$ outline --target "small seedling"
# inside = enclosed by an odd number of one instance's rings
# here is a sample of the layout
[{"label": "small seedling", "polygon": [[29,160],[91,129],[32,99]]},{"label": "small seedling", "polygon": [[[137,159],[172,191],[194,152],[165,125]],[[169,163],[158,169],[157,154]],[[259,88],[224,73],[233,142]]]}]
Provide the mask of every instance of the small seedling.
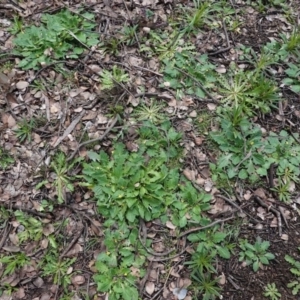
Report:
[{"label": "small seedling", "polygon": [[70,277],[71,277],[70,270],[71,265],[76,261],[76,258],[69,259],[69,258],[64,259],[60,259],[56,250],[50,250],[41,261],[40,264],[40,268],[41,266],[43,276],[51,276],[53,279],[53,283],[63,287],[65,290],[71,282]]},{"label": "small seedling", "polygon": [[154,100],[152,98],[149,105],[145,103],[141,103],[138,107],[137,106],[132,114],[138,121],[144,121],[148,120],[154,124],[157,124],[162,122],[165,118],[165,117],[162,113],[164,106],[165,105],[159,104]]},{"label": "small seedling", "polygon": [[216,254],[216,250],[208,250],[205,248],[202,249],[192,254],[191,260],[185,263],[192,270],[192,274],[199,272],[200,274],[204,274],[208,272],[212,273],[216,273],[216,271],[214,267]]},{"label": "small seedling", "polygon": [[[225,259],[229,259],[231,255],[230,256],[230,251],[233,246],[226,241],[227,234],[225,230],[224,232],[219,231],[219,227],[215,225],[212,229],[199,232],[200,233],[191,234],[188,236],[188,240],[194,243],[199,241],[196,252],[192,256],[191,262],[193,261],[193,257],[197,257],[199,252],[199,257],[203,257],[207,250],[213,257],[218,255]],[[195,265],[189,262],[188,264]],[[198,262],[196,258],[195,262]],[[195,267],[197,269],[196,264]]]},{"label": "small seedling", "polygon": [[130,80],[129,76],[123,69],[116,67],[118,66],[113,66],[112,71],[104,70],[103,71],[100,75],[101,77],[101,88],[104,90],[110,90],[119,84],[126,83]]},{"label": "small seedling", "polygon": [[213,278],[211,274],[209,273],[204,274],[199,271],[191,275],[192,278],[195,284],[194,286],[194,290],[195,294],[199,296],[201,295],[202,296],[201,300],[213,300],[218,299],[216,298],[220,296],[220,289],[217,284],[218,284],[218,280]]},{"label": "small seedling", "polygon": [[14,35],[15,35],[23,31],[24,27],[23,23],[21,18],[17,16],[14,16],[14,20],[12,25],[9,29],[9,32]]},{"label": "small seedling", "polygon": [[18,239],[20,244],[23,242],[30,240],[37,241],[42,237],[43,233],[43,227],[42,222],[35,218],[30,216],[23,212],[19,210],[18,210],[14,212],[14,214],[17,220],[22,226],[22,230],[19,231],[18,235]]},{"label": "small seedling", "polygon": [[283,34],[281,34],[281,36],[283,40],[287,50],[288,51],[294,52],[294,51],[299,49],[300,47],[300,28],[294,28],[291,33],[289,37]]},{"label": "small seedling", "polygon": [[0,147],[0,168],[4,170],[11,164],[15,161],[14,160],[12,156],[10,155],[9,154],[7,151]]},{"label": "small seedling", "polygon": [[[64,203],[65,201],[65,193],[66,191],[70,191],[70,192],[74,191],[73,178],[74,180],[73,176],[69,175],[69,172],[73,169],[76,164],[83,160],[83,158],[78,157],[70,163],[69,162],[68,163],[65,155],[63,152],[59,152],[59,153],[55,155],[52,161],[50,166],[52,171],[54,171],[54,174],[55,178],[53,182],[53,184],[56,188],[57,196],[58,203]],[[47,180],[45,180],[41,182],[36,186],[36,189],[38,189],[50,182]]]},{"label": "small seedling", "polygon": [[119,47],[121,42],[121,40],[115,37],[112,37],[106,40],[102,40],[99,45],[99,48],[105,53],[107,53],[113,55],[118,55],[119,51]]},{"label": "small seedling", "polygon": [[177,95],[186,94],[192,95],[202,99],[206,97],[203,87],[207,89],[214,87],[216,81],[217,76],[214,70],[215,66],[208,61],[208,55],[203,55],[197,58],[193,54],[191,50],[186,50],[179,53],[177,51],[172,59],[167,58],[163,60],[164,66],[164,71],[163,69],[164,77],[164,85],[168,84],[171,88],[177,90]]},{"label": "small seedling", "polygon": [[136,25],[132,26],[125,26],[123,30],[123,35],[124,35],[123,39],[125,43],[129,46],[131,46],[135,43],[136,39],[136,33],[138,26],[139,25]]},{"label": "small seedling", "polygon": [[292,91],[298,94],[299,92],[300,94],[300,69],[297,65],[290,63],[288,63],[289,68],[285,70],[285,73],[289,76],[285,78],[282,81],[285,85],[289,86]]},{"label": "small seedling", "polygon": [[0,258],[0,263],[2,263],[5,265],[4,270],[4,271],[1,277],[3,277],[7,275],[10,275],[21,268],[28,264],[30,260],[25,253],[21,252],[14,255],[8,256],[1,255]]},{"label": "small seedling", "polygon": [[270,244],[268,241],[264,241],[259,237],[257,237],[257,239],[254,245],[250,244],[247,239],[239,241],[239,247],[240,247],[242,251],[240,251],[239,256],[239,261],[245,261],[247,265],[251,265],[252,263],[253,271],[257,272],[261,265],[269,265],[269,261],[275,258],[274,254],[267,252],[268,247],[269,249]]},{"label": "small seedling", "polygon": [[[289,255],[285,255],[285,260],[291,265],[290,272],[296,277],[295,280],[294,280],[287,285],[290,288],[292,288],[292,293],[293,295],[297,295],[299,293],[300,289],[300,262],[291,256]],[[300,247],[298,249],[300,252]]]},{"label": "small seedling", "polygon": [[266,297],[270,298],[272,300],[277,300],[281,299],[281,295],[278,290],[275,284],[276,283],[270,283],[272,284],[267,284],[267,285],[264,290],[265,290],[264,295]]},{"label": "small seedling", "polygon": [[223,98],[221,101],[224,105],[232,107],[237,107],[241,106],[247,115],[252,116],[260,112],[264,114],[268,113],[274,105],[279,100],[279,96],[275,82],[267,78],[260,72],[260,68],[264,68],[268,62],[262,60],[258,61],[259,67],[253,71],[235,71],[234,74],[227,76],[219,75],[218,79],[220,87],[219,91]]},{"label": "small seedling", "polygon": [[18,123],[18,129],[15,130],[16,135],[20,142],[23,142],[27,140],[30,142],[31,140],[31,136],[32,132],[36,125],[36,120],[32,118],[28,121],[25,119]]}]

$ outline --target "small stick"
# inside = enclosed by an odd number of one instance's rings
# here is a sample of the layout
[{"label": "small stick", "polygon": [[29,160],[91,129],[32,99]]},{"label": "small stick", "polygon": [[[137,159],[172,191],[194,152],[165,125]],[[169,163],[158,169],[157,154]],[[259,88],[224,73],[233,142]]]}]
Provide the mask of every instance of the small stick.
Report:
[{"label": "small stick", "polygon": [[279,236],[283,235],[282,234],[282,223],[280,215],[280,212],[276,210],[276,209],[271,206],[268,206],[260,197],[256,196],[254,196],[254,198],[258,203],[259,204],[263,207],[272,212],[276,215],[278,222],[278,226]]},{"label": "small stick", "polygon": [[174,68],[188,77],[193,80],[196,84],[197,85],[206,93],[213,102],[218,103],[218,102],[206,88],[204,88],[204,86],[194,77],[182,70],[174,66]]},{"label": "small stick", "polygon": [[82,146],[86,145],[90,143],[101,141],[105,138],[115,125],[116,124],[118,119],[118,114],[113,120],[109,127],[106,130],[103,135],[97,138],[87,141],[84,142],[78,145],[78,147],[74,150],[72,154],[67,160],[67,162],[71,160]]},{"label": "small stick", "polygon": [[215,226],[217,224],[230,220],[234,218],[234,216],[233,216],[223,219],[218,220],[211,223],[205,226],[198,227],[192,228],[184,232],[177,237],[180,238],[188,234],[201,230],[209,228]]},{"label": "small stick", "polygon": [[62,259],[69,251],[75,244],[81,235],[81,234],[83,230],[83,226],[77,235],[76,235],[68,246],[63,252],[60,256],[59,259]]},{"label": "small stick", "polygon": [[227,51],[231,49],[233,47],[230,44],[226,27],[224,20],[222,22],[224,30],[227,46],[228,47],[223,48],[211,53],[208,53],[209,56],[211,56],[219,54]]},{"label": "small stick", "polygon": [[70,134],[73,130],[84,115],[85,114],[85,110],[83,110],[76,119],[75,118],[67,128],[61,137],[59,137],[53,145],[54,149],[55,148]]}]

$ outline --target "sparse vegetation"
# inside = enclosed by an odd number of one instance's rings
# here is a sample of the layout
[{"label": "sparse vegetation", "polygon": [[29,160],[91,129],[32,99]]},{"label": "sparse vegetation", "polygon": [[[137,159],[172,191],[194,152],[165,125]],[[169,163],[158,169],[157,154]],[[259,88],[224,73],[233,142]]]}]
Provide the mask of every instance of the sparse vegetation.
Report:
[{"label": "sparse vegetation", "polygon": [[[1,25],[0,43],[5,52],[0,55],[1,106],[0,173],[1,186],[0,231],[0,297],[10,295],[14,299],[27,292],[25,299],[41,297],[34,291],[47,285],[47,297],[55,299],[152,299],[190,298],[207,300],[232,297],[235,278],[227,273],[230,266],[240,265],[235,271],[240,287],[235,290],[237,299],[265,297],[274,300],[300,294],[300,268],[294,239],[295,227],[286,225],[297,221],[298,214],[300,175],[299,102],[297,97],[300,91],[299,46],[300,37],[295,10],[300,1],[241,1],[163,1],[154,8],[144,2],[111,1],[109,7],[63,4],[52,10],[43,3],[34,7],[31,2],[4,4],[6,21]],[[271,283],[262,281],[264,272],[288,272],[287,264],[272,264],[283,258],[289,263],[292,280],[276,276],[268,277]],[[248,284],[254,271],[260,285]]]}]

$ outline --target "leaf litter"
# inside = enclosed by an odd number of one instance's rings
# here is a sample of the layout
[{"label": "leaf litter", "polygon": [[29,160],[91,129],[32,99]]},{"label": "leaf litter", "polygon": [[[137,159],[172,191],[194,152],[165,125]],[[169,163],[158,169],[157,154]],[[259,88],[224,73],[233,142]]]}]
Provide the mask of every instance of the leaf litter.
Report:
[{"label": "leaf litter", "polygon": [[[11,274],[5,274],[5,263],[0,263],[0,299],[63,299],[61,295],[67,294],[70,299],[82,299],[86,296],[95,299],[109,299],[109,294],[98,292],[92,276],[96,271],[97,256],[106,250],[103,240],[103,222],[92,199],[91,191],[82,189],[75,179],[75,190],[69,190],[67,182],[61,187],[64,203],[56,204],[57,192],[51,183],[57,178],[48,169],[57,149],[64,152],[68,161],[77,156],[87,157],[86,145],[92,145],[94,150],[106,149],[110,152],[114,139],[124,135],[124,128],[134,125],[131,114],[135,107],[154,98],[169,106],[161,109],[183,135],[184,165],[182,172],[191,183],[211,194],[211,208],[207,213],[215,225],[238,215],[243,222],[239,236],[255,239],[257,235],[274,243],[271,247],[276,256],[278,265],[263,268],[256,274],[239,264],[236,255],[219,263],[218,270],[223,299],[262,299],[257,284],[266,283],[271,278],[288,298],[292,294],[281,281],[280,274],[286,274],[286,282],[292,279],[289,270],[289,266],[283,258],[285,253],[296,253],[299,242],[297,238],[297,207],[279,202],[265,186],[255,190],[250,186],[244,187],[238,182],[231,187],[236,196],[229,197],[212,181],[209,163],[216,160],[215,155],[208,146],[208,135],[198,130],[205,121],[203,110],[214,115],[219,103],[207,93],[207,99],[176,94],[169,87],[171,82],[164,82],[157,53],[152,56],[147,51],[141,52],[141,43],[148,34],[169,25],[168,18],[177,11],[191,5],[185,1],[109,1],[86,1],[84,10],[97,14],[96,20],[99,34],[106,37],[104,45],[87,48],[83,59],[71,57],[57,65],[46,64],[42,62],[38,71],[24,71],[19,68],[20,57],[10,54],[14,46],[12,40],[14,36],[8,29],[20,18],[26,25],[32,22],[40,23],[40,13],[53,13],[67,8],[76,14],[80,14],[80,4],[75,1],[56,1],[53,5],[37,0],[17,3],[10,1],[2,4],[0,38],[2,52],[0,77],[1,125],[1,148],[8,152],[14,159],[12,166],[1,169],[1,207],[12,212],[7,221],[2,223],[1,255],[25,254],[28,261]],[[151,255],[144,266],[147,270],[143,277],[140,268],[131,267],[131,272],[139,278],[141,299],[192,299],[196,294],[191,278],[191,273],[185,263],[194,250],[186,239],[178,239],[175,226],[170,219],[165,225],[156,220],[143,224],[142,229],[146,237],[152,241],[151,247],[142,243]],[[226,75],[231,61],[238,61],[242,51],[230,47],[233,43],[258,48],[273,39],[279,27],[284,32],[290,29],[291,25],[281,12],[266,11],[265,15],[242,1],[236,1],[232,6],[235,14],[239,16],[241,25],[236,27],[232,23],[231,36],[226,38],[227,31],[212,30],[213,26],[204,26],[194,42],[199,53],[208,53],[216,67],[216,72]],[[56,248],[58,261],[64,269],[67,280],[65,288],[59,277],[43,275],[39,267],[49,246]],[[16,137],[15,131],[21,128],[20,121],[35,119],[37,124],[21,143]],[[138,26],[132,37],[134,46],[128,47],[123,40],[118,44],[125,23]],[[105,77],[105,83],[102,74],[111,65],[125,69],[128,77]],[[261,124],[272,131],[278,122],[285,122],[284,112],[288,105],[280,108],[280,114]],[[131,135],[125,135],[126,147],[133,152],[138,151],[134,129]],[[118,104],[125,110],[124,125],[111,115]],[[43,189],[35,189],[40,180],[52,177],[52,182],[45,183]],[[296,112],[300,109],[294,102],[295,124],[299,121]],[[275,244],[279,241],[278,230],[285,230],[280,239],[286,243]],[[44,55],[51,57],[53,49],[46,49]],[[195,233],[206,226],[194,225]],[[290,192],[296,192],[295,184],[288,187]],[[27,217],[34,232],[28,231]],[[256,30],[253,26],[258,20],[261,27]],[[104,91],[107,85],[114,86],[109,92]],[[61,245],[56,245],[55,236],[59,237]],[[74,164],[73,175],[80,171]],[[215,131],[214,124],[209,124],[208,128]],[[239,64],[247,69],[247,62]],[[67,261],[76,258],[70,266]],[[62,76],[63,72],[70,74],[66,77]],[[184,232],[179,237],[184,237],[188,233]],[[294,0],[294,7],[300,4]],[[197,124],[192,120],[201,120]],[[148,48],[147,41],[143,47]]]}]

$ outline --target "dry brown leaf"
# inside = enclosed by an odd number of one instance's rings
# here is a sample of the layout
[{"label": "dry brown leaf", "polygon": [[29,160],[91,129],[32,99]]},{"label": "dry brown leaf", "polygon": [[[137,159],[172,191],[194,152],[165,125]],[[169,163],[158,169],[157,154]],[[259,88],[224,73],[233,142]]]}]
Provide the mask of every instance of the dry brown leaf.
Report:
[{"label": "dry brown leaf", "polygon": [[85,277],[81,275],[77,275],[71,278],[71,282],[75,285],[80,285],[85,283]]},{"label": "dry brown leaf", "polygon": [[197,117],[197,113],[194,109],[189,115],[192,119],[193,118]]},{"label": "dry brown leaf", "polygon": [[77,255],[78,253],[83,251],[83,249],[81,245],[77,243],[72,247],[72,249],[71,250],[67,252],[65,256],[68,257],[73,257]]},{"label": "dry brown leaf", "polygon": [[227,71],[224,65],[222,65],[220,66],[215,69],[217,73],[221,74],[225,74]]},{"label": "dry brown leaf", "polygon": [[16,88],[20,90],[22,90],[28,87],[29,85],[30,84],[26,81],[20,81],[16,84]]},{"label": "dry brown leaf", "polygon": [[153,246],[154,251],[160,253],[160,252],[164,252],[165,250],[165,246],[163,242],[156,242],[158,243],[154,243]]},{"label": "dry brown leaf", "polygon": [[6,251],[16,253],[16,252],[20,252],[20,247],[12,245],[10,246],[3,246],[2,249]]},{"label": "dry brown leaf", "polygon": [[187,179],[191,181],[195,181],[196,172],[193,170],[191,170],[187,168],[185,169],[184,169],[183,173]]},{"label": "dry brown leaf", "polygon": [[14,128],[16,125],[16,120],[11,116],[13,115],[8,115],[7,122],[8,129],[9,128]]},{"label": "dry brown leaf", "polygon": [[167,221],[166,223],[166,227],[173,230],[177,228],[176,227],[171,221]]},{"label": "dry brown leaf", "polygon": [[219,277],[219,282],[222,286],[223,285],[226,283],[226,277],[224,273],[222,271],[222,273]]},{"label": "dry brown leaf", "polygon": [[33,282],[33,283],[35,287],[40,288],[44,285],[44,281],[41,277],[37,277]]},{"label": "dry brown leaf", "polygon": [[46,249],[48,247],[49,241],[48,239],[43,239],[40,244],[41,248]]},{"label": "dry brown leaf", "polygon": [[192,281],[188,278],[181,278],[179,281],[178,287],[179,286],[181,288],[185,288],[189,287],[192,283]]},{"label": "dry brown leaf", "polygon": [[148,294],[151,295],[152,295],[155,290],[155,284],[153,282],[149,281],[147,281],[145,285],[145,289]]},{"label": "dry brown leaf", "polygon": [[55,231],[55,229],[53,225],[54,224],[47,224],[43,229],[43,233],[45,236],[49,236],[51,234]]},{"label": "dry brown leaf", "polygon": [[1,72],[0,73],[0,85],[1,85],[5,86],[10,84],[10,80],[8,76],[7,76]]},{"label": "dry brown leaf", "polygon": [[13,234],[9,234],[9,238],[10,240],[15,246],[19,245],[19,238],[17,234],[15,233],[11,233]]},{"label": "dry brown leaf", "polygon": [[265,190],[263,188],[259,188],[254,191],[254,195],[255,195],[263,199],[266,199]]},{"label": "dry brown leaf", "polygon": [[243,195],[244,199],[248,201],[252,196],[252,195],[251,191],[247,190],[245,194]]},{"label": "dry brown leaf", "polygon": [[217,105],[212,103],[208,103],[207,106],[210,111],[215,111],[217,106]]},{"label": "dry brown leaf", "polygon": [[131,274],[136,277],[140,277],[140,269],[132,266],[131,268],[130,266]]},{"label": "dry brown leaf", "polygon": [[106,124],[108,122],[108,118],[105,116],[101,114],[99,114],[97,118],[97,124]]}]

